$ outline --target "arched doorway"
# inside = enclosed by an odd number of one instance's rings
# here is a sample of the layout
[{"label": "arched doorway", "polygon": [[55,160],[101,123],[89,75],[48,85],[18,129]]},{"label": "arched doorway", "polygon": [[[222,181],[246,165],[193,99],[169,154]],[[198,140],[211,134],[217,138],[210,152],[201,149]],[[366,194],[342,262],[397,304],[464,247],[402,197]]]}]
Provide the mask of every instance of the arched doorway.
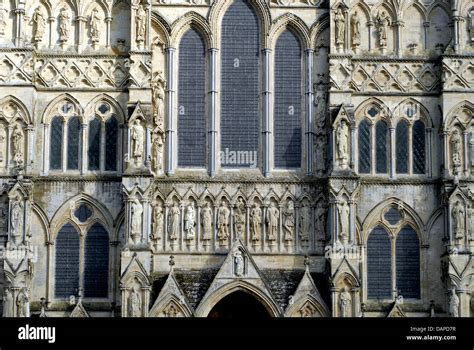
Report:
[{"label": "arched doorway", "polygon": [[237,291],[221,299],[212,309],[207,317],[214,318],[246,318],[250,317],[255,318],[271,318],[270,314],[262,304],[250,294],[241,291]]}]

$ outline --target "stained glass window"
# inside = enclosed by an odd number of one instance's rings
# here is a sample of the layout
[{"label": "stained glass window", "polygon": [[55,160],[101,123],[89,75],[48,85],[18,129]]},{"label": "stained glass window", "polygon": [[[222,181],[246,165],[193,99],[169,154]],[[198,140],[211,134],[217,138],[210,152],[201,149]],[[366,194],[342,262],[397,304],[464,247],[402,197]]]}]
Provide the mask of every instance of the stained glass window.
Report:
[{"label": "stained glass window", "polygon": [[388,233],[382,228],[377,226],[371,233],[367,242],[367,249],[368,299],[392,299],[392,278],[391,255],[391,243]]},{"label": "stained glass window", "polygon": [[107,231],[99,224],[94,224],[87,233],[85,243],[85,256],[84,279],[84,296],[89,297],[104,298],[108,296],[108,280],[109,258],[109,241]]},{"label": "stained glass window", "polygon": [[50,135],[51,133],[50,144],[50,169],[54,170],[58,170],[62,169],[62,163],[63,141],[63,121],[61,117],[56,117],[52,119]]},{"label": "stained glass window", "polygon": [[420,267],[419,244],[419,240],[417,234],[411,227],[407,226],[399,232],[396,241],[396,273],[397,289],[403,297],[419,299],[420,297]]},{"label": "stained glass window", "polygon": [[426,164],[426,155],[425,126],[422,121],[419,120],[414,123],[413,130],[413,147],[412,145],[413,153],[413,174],[423,174],[427,171],[425,170]]},{"label": "stained glass window", "polygon": [[117,156],[118,134],[118,123],[116,117],[112,117],[107,120],[105,127],[106,134],[106,138],[105,143],[106,143],[105,156],[105,171],[117,171]]},{"label": "stained glass window", "polygon": [[363,120],[359,125],[359,142],[358,146],[359,150],[359,173],[366,174],[370,173],[372,164],[371,147],[372,138],[371,125],[367,120]]},{"label": "stained glass window", "polygon": [[67,224],[61,228],[56,239],[55,278],[55,296],[59,298],[67,298],[72,295],[78,296],[79,280],[79,257],[80,245],[79,236],[74,227],[70,224]]},{"label": "stained glass window", "polygon": [[80,122],[78,117],[74,117],[69,120],[68,125],[67,156],[67,170],[79,170],[80,148]]},{"label": "stained glass window", "polygon": [[376,125],[376,172],[380,174],[386,174],[388,171],[388,151],[389,147],[388,136],[388,129],[387,125],[384,121],[380,120]]},{"label": "stained glass window", "polygon": [[404,174],[408,173],[408,134],[409,128],[407,122],[402,121],[398,123],[396,130],[396,171],[400,174]]},{"label": "stained glass window", "polygon": [[100,170],[100,165],[101,143],[101,122],[98,118],[94,118],[89,124],[89,135],[88,142],[89,140],[88,154],[88,158],[89,170]]}]

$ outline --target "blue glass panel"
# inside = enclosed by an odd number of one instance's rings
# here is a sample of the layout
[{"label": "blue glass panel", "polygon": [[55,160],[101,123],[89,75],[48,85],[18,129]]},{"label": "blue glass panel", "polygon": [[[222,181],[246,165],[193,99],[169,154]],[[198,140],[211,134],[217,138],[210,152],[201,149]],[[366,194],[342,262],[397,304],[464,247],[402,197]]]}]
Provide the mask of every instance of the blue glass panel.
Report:
[{"label": "blue glass panel", "polygon": [[68,146],[67,155],[67,170],[79,170],[79,162],[80,156],[79,158],[80,148],[80,123],[79,118],[75,117],[70,119],[68,123],[68,138],[67,142]]},{"label": "blue glass panel", "polygon": [[371,233],[368,239],[367,245],[367,249],[368,299],[392,299],[392,284],[391,251],[391,243],[388,233],[382,228],[377,226]]},{"label": "blue glass panel", "polygon": [[396,130],[396,171],[400,174],[404,174],[408,173],[408,132],[409,128],[407,123],[404,120],[398,123]]},{"label": "blue glass panel", "polygon": [[50,169],[54,170],[58,170],[62,169],[62,163],[63,141],[63,120],[59,117],[55,117],[52,121],[51,126],[51,130],[50,135],[51,133],[50,144]]},{"label": "blue glass panel", "polygon": [[72,295],[78,296],[79,280],[79,253],[80,245],[79,236],[74,227],[70,224],[67,224],[61,228],[56,239],[55,278],[55,296],[58,298],[67,298]]},{"label": "blue glass panel", "polygon": [[389,147],[388,136],[388,128],[386,123],[382,120],[376,123],[376,172],[380,174],[384,174],[388,173],[388,151]]},{"label": "blue glass panel", "polygon": [[205,167],[206,161],[206,112],[205,108],[206,94],[206,72],[205,43],[200,33],[191,28],[182,38],[179,49],[179,75],[178,108],[178,165],[182,167]]},{"label": "blue glass panel", "polygon": [[75,217],[82,223],[86,222],[86,221],[92,216],[93,212],[87,205],[83,204],[78,207],[74,213]]},{"label": "blue glass panel", "polygon": [[104,298],[108,296],[108,289],[109,249],[109,241],[107,232],[100,224],[96,224],[91,227],[87,234],[85,242],[85,256],[84,279],[84,296],[89,297]]},{"label": "blue glass panel", "polygon": [[413,130],[413,174],[425,174],[426,161],[425,130],[425,124],[419,120],[414,123]]},{"label": "blue glass panel", "polygon": [[372,136],[370,123],[367,120],[363,120],[359,125],[359,142],[358,146],[359,150],[359,173],[366,174],[370,173],[372,164],[371,149]]},{"label": "blue glass panel", "polygon": [[101,138],[101,123],[99,119],[95,118],[89,123],[89,139],[88,156],[89,170],[100,170],[100,160],[101,148],[100,144]]},{"label": "blue glass panel", "polygon": [[[224,157],[222,167],[249,167],[256,163],[258,152],[260,126],[259,99],[259,67],[260,35],[259,22],[256,14],[248,0],[237,0],[232,3],[224,16],[222,23],[221,46],[221,150],[228,153],[229,157]],[[245,157],[232,157],[230,152],[244,152]]]},{"label": "blue glass panel", "polygon": [[118,134],[118,123],[115,117],[111,117],[106,123],[105,127],[106,129],[106,138],[105,143],[106,141],[105,160],[105,171],[117,171],[117,156]]},{"label": "blue glass panel", "polygon": [[400,212],[396,209],[395,208],[391,208],[385,213],[384,217],[386,221],[393,225],[397,224],[402,218],[402,216]]},{"label": "blue glass panel", "polygon": [[420,299],[420,267],[419,244],[419,240],[415,231],[410,227],[405,227],[398,235],[396,241],[396,273],[397,289],[404,298],[409,298]]},{"label": "blue glass panel", "polygon": [[276,168],[297,168],[301,167],[301,147],[302,137],[301,133],[302,93],[302,61],[301,46],[299,40],[293,32],[286,30],[280,36],[276,44],[275,59],[275,102],[274,125],[274,160]]}]

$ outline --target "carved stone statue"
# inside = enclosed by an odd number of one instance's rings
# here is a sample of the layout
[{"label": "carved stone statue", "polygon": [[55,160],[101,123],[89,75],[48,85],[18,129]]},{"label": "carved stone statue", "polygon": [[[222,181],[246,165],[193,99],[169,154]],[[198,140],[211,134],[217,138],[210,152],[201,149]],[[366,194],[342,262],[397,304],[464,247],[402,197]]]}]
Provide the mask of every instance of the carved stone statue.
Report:
[{"label": "carved stone statue", "polygon": [[29,294],[27,288],[23,288],[20,292],[17,297],[16,303],[17,307],[17,317],[23,318],[24,317],[30,317],[30,305]]},{"label": "carved stone statue", "polygon": [[144,155],[144,129],[139,120],[137,118],[133,123],[131,132],[132,144],[132,155],[135,161],[136,167],[140,166]]},{"label": "carved stone statue", "polygon": [[17,124],[13,130],[12,139],[13,153],[13,157],[17,165],[21,165],[23,163],[24,155],[24,138],[23,131],[20,125],[21,124]]},{"label": "carved stone statue", "polygon": [[227,207],[226,203],[222,200],[220,206],[218,209],[217,228],[218,226],[218,237],[220,240],[224,240],[228,238],[229,236],[228,228],[229,222],[230,211]]},{"label": "carved stone statue", "polygon": [[7,317],[13,317],[13,297],[10,290],[7,288],[4,289],[3,300],[3,311],[2,315],[4,318]]},{"label": "carved stone statue", "polygon": [[458,296],[456,293],[455,288],[451,289],[451,292],[449,300],[449,312],[451,317],[455,317],[455,318],[459,317],[459,309],[460,301]]},{"label": "carved stone statue", "polygon": [[143,5],[141,4],[140,4],[137,10],[136,15],[136,41],[139,45],[143,43],[145,40],[147,22],[146,24],[147,17],[147,13]]},{"label": "carved stone statue", "polygon": [[337,148],[337,156],[339,163],[340,166],[344,168],[347,167],[348,163],[348,141],[349,137],[348,133],[349,133],[347,124],[345,122],[341,122],[337,130],[337,138],[336,142]]},{"label": "carved stone statue", "polygon": [[33,14],[32,18],[33,28],[33,40],[36,42],[41,42],[45,31],[46,21],[42,12],[40,8],[38,7]]},{"label": "carved stone statue", "polygon": [[338,8],[335,15],[335,31],[336,45],[340,46],[344,44],[345,38],[345,22],[346,22],[344,14],[341,8]]},{"label": "carved stone statue", "polygon": [[140,317],[142,316],[142,312],[141,297],[137,286],[135,286],[131,291],[129,296],[128,305],[128,316],[131,317]]},{"label": "carved stone statue", "polygon": [[268,228],[267,237],[268,241],[275,241],[278,233],[279,213],[279,212],[274,203],[271,203],[269,208],[267,209],[266,222],[268,226]]},{"label": "carved stone statue", "polygon": [[302,241],[306,241],[309,240],[310,231],[311,227],[311,210],[309,206],[305,204],[301,207],[300,218],[300,236]]},{"label": "carved stone statue", "polygon": [[352,297],[347,287],[340,293],[340,301],[339,305],[340,307],[340,313],[341,317],[350,317],[351,315]]},{"label": "carved stone statue", "polygon": [[347,243],[349,235],[349,227],[350,209],[348,204],[345,200],[343,201],[342,201],[338,207],[339,218],[340,222],[340,237],[343,243]]},{"label": "carved stone statue", "polygon": [[6,161],[4,152],[6,139],[6,133],[4,128],[0,125],[0,163],[4,163]]},{"label": "carved stone statue", "polygon": [[67,42],[69,38],[70,16],[67,9],[64,6],[60,11],[58,20],[59,26],[59,40],[62,44],[63,43]]},{"label": "carved stone statue", "polygon": [[158,129],[162,131],[164,130],[165,103],[165,80],[161,71],[159,71],[156,75],[152,82],[152,87],[154,110],[154,118],[155,124]]},{"label": "carved stone statue", "polygon": [[316,132],[318,135],[324,133],[324,128],[326,124],[327,107],[327,103],[328,95],[325,86],[317,85],[315,84],[316,88],[316,92],[314,102],[315,110],[316,128]]},{"label": "carved stone statue", "polygon": [[203,235],[203,240],[210,240],[212,237],[212,226],[213,220],[212,209],[209,202],[208,201],[202,210],[201,217],[202,217]]},{"label": "carved stone statue", "polygon": [[293,240],[295,225],[295,212],[294,205],[293,201],[289,200],[287,204],[286,210],[284,212],[284,225],[285,233],[284,237],[285,241],[291,241]]},{"label": "carved stone statue", "polygon": [[131,212],[132,210],[131,219],[131,237],[133,244],[138,244],[141,242],[142,230],[142,221],[143,207],[139,200],[136,197],[131,204]]},{"label": "carved stone statue", "polygon": [[95,7],[91,14],[89,23],[90,27],[90,32],[89,34],[92,42],[94,43],[99,41],[100,35],[100,26],[102,19],[99,14],[99,11],[97,7]]},{"label": "carved stone statue", "polygon": [[452,159],[453,171],[453,175],[457,175],[462,164],[462,139],[458,131],[459,130],[455,130],[452,135],[451,139]]},{"label": "carved stone statue", "polygon": [[250,214],[251,220],[251,231],[252,241],[255,242],[260,241],[261,235],[262,212],[261,208],[256,204],[254,204]]},{"label": "carved stone statue", "polygon": [[351,28],[352,42],[352,46],[357,48],[360,45],[361,41],[360,22],[360,18],[357,10],[351,17]]},{"label": "carved stone statue", "polygon": [[175,203],[172,207],[170,211],[169,238],[172,241],[177,240],[179,236],[180,218],[180,210],[179,206]]},{"label": "carved stone statue", "polygon": [[245,204],[242,199],[243,198],[239,197],[236,205],[236,209],[234,215],[234,219],[235,231],[237,235],[237,236],[242,237],[244,233],[246,221],[246,211]]},{"label": "carved stone statue", "polygon": [[326,236],[326,208],[323,200],[320,200],[317,205],[315,211],[315,232],[317,236],[321,240],[325,238]]},{"label": "carved stone statue", "polygon": [[326,167],[327,160],[326,155],[326,148],[327,150],[326,143],[326,137],[322,136],[318,136],[316,140],[315,152],[316,162],[316,170],[318,175],[320,175],[324,174]]},{"label": "carved stone statue", "polygon": [[154,206],[153,215],[153,229],[152,240],[156,241],[161,239],[161,238],[163,234],[164,220],[164,216],[163,209],[161,205],[158,204]]},{"label": "carved stone statue", "polygon": [[314,317],[316,312],[315,308],[309,303],[307,303],[300,311],[302,319],[303,318],[307,318]]},{"label": "carved stone statue", "polygon": [[194,206],[193,202],[186,207],[185,217],[184,218],[184,223],[185,227],[184,228],[186,235],[186,239],[190,240],[195,238],[195,219],[196,219]]},{"label": "carved stone statue", "polygon": [[164,313],[165,317],[172,318],[176,318],[178,315],[178,311],[174,302],[171,302],[167,309],[164,310]]},{"label": "carved stone statue", "polygon": [[7,15],[7,11],[4,7],[3,9],[3,4],[0,4],[0,37],[3,37],[5,33]]},{"label": "carved stone statue", "polygon": [[156,173],[159,173],[163,168],[163,158],[164,138],[163,133],[159,132],[158,132],[154,134],[153,135],[153,144],[152,148],[153,160],[153,168]]},{"label": "carved stone statue", "polygon": [[465,212],[464,205],[459,201],[457,201],[454,206],[452,210],[453,232],[455,240],[458,242],[463,240],[465,236]]},{"label": "carved stone statue", "polygon": [[378,15],[376,19],[377,32],[378,32],[379,45],[383,48],[387,46],[388,32],[388,28],[391,23],[390,19],[386,12],[382,10]]},{"label": "carved stone statue", "polygon": [[240,277],[244,276],[244,271],[245,267],[243,254],[242,253],[240,250],[236,250],[236,251],[234,254],[234,272],[236,277]]},{"label": "carved stone statue", "polygon": [[11,237],[13,245],[19,246],[23,241],[23,221],[24,217],[23,212],[24,205],[19,197],[18,197],[13,200],[11,208]]}]

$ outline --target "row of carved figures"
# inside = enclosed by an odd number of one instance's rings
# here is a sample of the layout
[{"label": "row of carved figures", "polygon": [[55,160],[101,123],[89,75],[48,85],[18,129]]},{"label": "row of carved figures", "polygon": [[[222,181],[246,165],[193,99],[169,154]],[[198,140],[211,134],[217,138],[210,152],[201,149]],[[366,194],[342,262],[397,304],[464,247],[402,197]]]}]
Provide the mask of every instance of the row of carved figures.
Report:
[{"label": "row of carved figures", "polygon": [[[177,241],[180,236],[182,226],[185,240],[191,241],[196,239],[198,223],[198,219],[200,219],[202,241],[211,241],[216,232],[218,241],[225,242],[230,238],[230,226],[233,225],[236,237],[243,237],[247,229],[247,217],[250,231],[250,240],[254,244],[261,242],[263,229],[265,230],[267,242],[276,242],[280,229],[280,222],[283,232],[283,240],[288,243],[293,241],[297,231],[301,242],[309,242],[310,234],[312,226],[312,207],[306,203],[302,203],[299,209],[299,215],[297,221],[297,211],[293,200],[288,200],[285,204],[278,206],[273,202],[263,208],[257,202],[250,206],[245,203],[240,197],[231,211],[227,202],[223,200],[213,208],[211,203],[207,202],[197,208],[193,202],[182,204],[174,203],[165,207],[159,203],[153,204],[152,229],[151,240],[157,244],[161,240],[165,232],[170,242]],[[131,203],[131,244],[141,244],[143,215],[143,206],[136,197]],[[315,207],[315,219],[314,224],[315,230],[322,238],[325,234],[327,209],[322,200]]]}]

